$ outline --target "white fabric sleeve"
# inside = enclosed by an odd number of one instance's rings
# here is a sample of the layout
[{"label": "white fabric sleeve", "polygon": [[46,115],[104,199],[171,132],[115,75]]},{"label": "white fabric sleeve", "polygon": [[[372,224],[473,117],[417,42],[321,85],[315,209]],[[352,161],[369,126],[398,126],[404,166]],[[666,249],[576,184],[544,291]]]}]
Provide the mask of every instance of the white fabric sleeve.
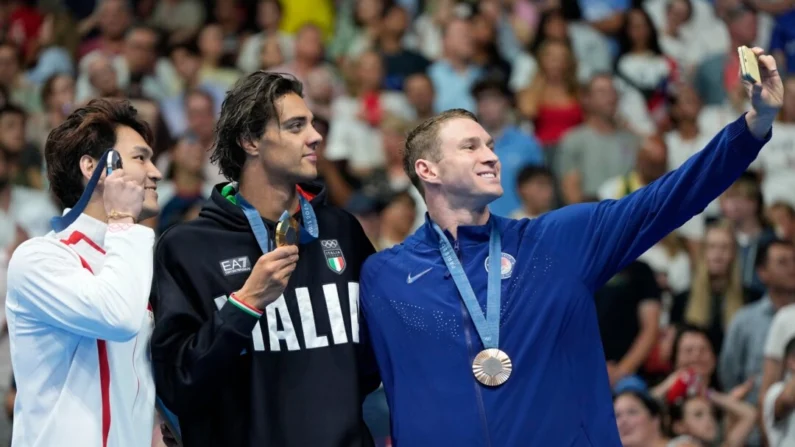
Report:
[{"label": "white fabric sleeve", "polygon": [[774,317],[767,336],[764,348],[764,357],[772,359],[781,361],[784,356],[784,351],[790,339],[795,338],[795,305],[788,305],[779,310]]},{"label": "white fabric sleeve", "polygon": [[767,434],[769,443],[771,447],[777,447],[781,445],[781,439],[782,433],[780,424],[775,421],[775,403],[785,388],[785,382],[777,382],[770,387],[764,397],[762,409],[762,421]]},{"label": "white fabric sleeve", "polygon": [[79,256],[65,244],[50,238],[38,238],[27,241],[18,247],[9,263],[7,281],[8,296],[7,307],[19,315],[34,319],[82,336],[112,341],[126,341],[136,336],[142,326],[152,283],[154,232],[149,228],[135,224],[129,229],[107,233],[105,239],[106,252],[104,265],[100,271],[93,273],[83,267]]}]

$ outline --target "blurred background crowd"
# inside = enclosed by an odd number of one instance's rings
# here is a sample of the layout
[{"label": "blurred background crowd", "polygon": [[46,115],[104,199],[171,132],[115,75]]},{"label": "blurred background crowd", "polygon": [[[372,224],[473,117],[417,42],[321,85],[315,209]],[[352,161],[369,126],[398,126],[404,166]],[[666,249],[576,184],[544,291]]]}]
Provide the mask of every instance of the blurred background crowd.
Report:
[{"label": "blurred background crowd", "polygon": [[[96,97],[128,97],[155,130],[155,155],[164,178],[158,187],[162,213],[147,223],[160,233],[170,226],[194,218],[213,185],[224,180],[209,160],[215,123],[226,91],[241,77],[258,69],[289,73],[300,79],[324,141],[318,150],[318,175],[328,188],[330,201],[356,215],[378,250],[398,244],[424,221],[424,202],[403,171],[401,151],[406,132],[420,120],[452,107],[471,110],[495,139],[505,194],[491,206],[497,215],[534,218],[566,204],[621,198],[675,169],[746,109],[746,94],[739,78],[738,45],[760,46],[775,56],[786,87],[785,102],[771,139],[749,171],[720,198],[609,281],[595,296],[620,433],[625,446],[708,445],[763,445],[765,421],[769,445],[795,445],[795,387],[789,373],[795,371],[795,305],[795,229],[795,0],[2,0],[0,12],[0,266],[24,239],[47,233],[50,218],[61,210],[48,193],[43,154],[47,134],[77,107]],[[11,376],[6,344],[0,357],[0,380]],[[382,443],[389,432],[383,420],[370,424]],[[0,385],[9,411],[13,402],[13,383]]]}]

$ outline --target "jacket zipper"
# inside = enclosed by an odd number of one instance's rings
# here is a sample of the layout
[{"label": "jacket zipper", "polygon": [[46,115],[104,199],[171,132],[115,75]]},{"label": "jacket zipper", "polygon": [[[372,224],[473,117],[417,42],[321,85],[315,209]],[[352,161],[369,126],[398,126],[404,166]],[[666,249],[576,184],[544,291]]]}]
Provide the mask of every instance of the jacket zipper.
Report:
[{"label": "jacket zipper", "polygon": [[[473,383],[477,400],[479,412],[483,426],[486,444],[485,445],[490,447],[491,445],[490,435],[481,390],[477,382],[473,380]],[[466,308],[462,300],[459,300],[467,347],[468,358],[473,359],[474,357],[472,339],[470,329],[470,318]],[[458,258],[461,262],[462,258],[457,238],[454,245],[454,249]]]}]

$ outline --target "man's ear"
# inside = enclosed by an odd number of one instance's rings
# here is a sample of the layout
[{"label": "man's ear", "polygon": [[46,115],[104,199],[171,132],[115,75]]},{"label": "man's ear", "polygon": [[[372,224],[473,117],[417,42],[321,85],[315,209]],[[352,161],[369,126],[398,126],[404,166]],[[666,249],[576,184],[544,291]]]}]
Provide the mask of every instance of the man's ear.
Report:
[{"label": "man's ear", "polygon": [[438,172],[438,165],[428,160],[422,159],[418,159],[415,163],[415,171],[419,179],[423,182],[431,184],[436,184],[440,183]]},{"label": "man's ear", "polygon": [[90,179],[98,163],[98,161],[88,155],[83,155],[80,160],[80,167],[83,177],[86,182]]},{"label": "man's ear", "polygon": [[240,137],[238,143],[243,150],[249,155],[255,157],[259,155],[260,141],[259,139],[246,138]]}]

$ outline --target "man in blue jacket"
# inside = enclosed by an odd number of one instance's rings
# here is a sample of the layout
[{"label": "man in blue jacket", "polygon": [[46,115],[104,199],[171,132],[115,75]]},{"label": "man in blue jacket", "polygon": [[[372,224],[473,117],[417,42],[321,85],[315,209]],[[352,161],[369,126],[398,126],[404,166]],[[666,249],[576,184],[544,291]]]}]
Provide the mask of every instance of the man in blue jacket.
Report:
[{"label": "man in blue jacket", "polygon": [[422,185],[428,208],[427,223],[401,245],[370,257],[363,267],[360,283],[360,299],[368,336],[374,348],[390,408],[393,441],[395,446],[469,445],[488,446],[620,446],[592,293],[661,238],[699,213],[746,169],[770,137],[773,120],[782,103],[783,87],[772,57],[756,48],[763,81],[748,88],[753,108],[723,129],[705,148],[677,170],[621,200],[570,206],[531,220],[512,220],[490,214],[487,205],[502,194],[499,159],[493,154],[493,140],[468,111],[452,110],[427,120],[410,133],[406,143],[405,166],[410,176]]}]

